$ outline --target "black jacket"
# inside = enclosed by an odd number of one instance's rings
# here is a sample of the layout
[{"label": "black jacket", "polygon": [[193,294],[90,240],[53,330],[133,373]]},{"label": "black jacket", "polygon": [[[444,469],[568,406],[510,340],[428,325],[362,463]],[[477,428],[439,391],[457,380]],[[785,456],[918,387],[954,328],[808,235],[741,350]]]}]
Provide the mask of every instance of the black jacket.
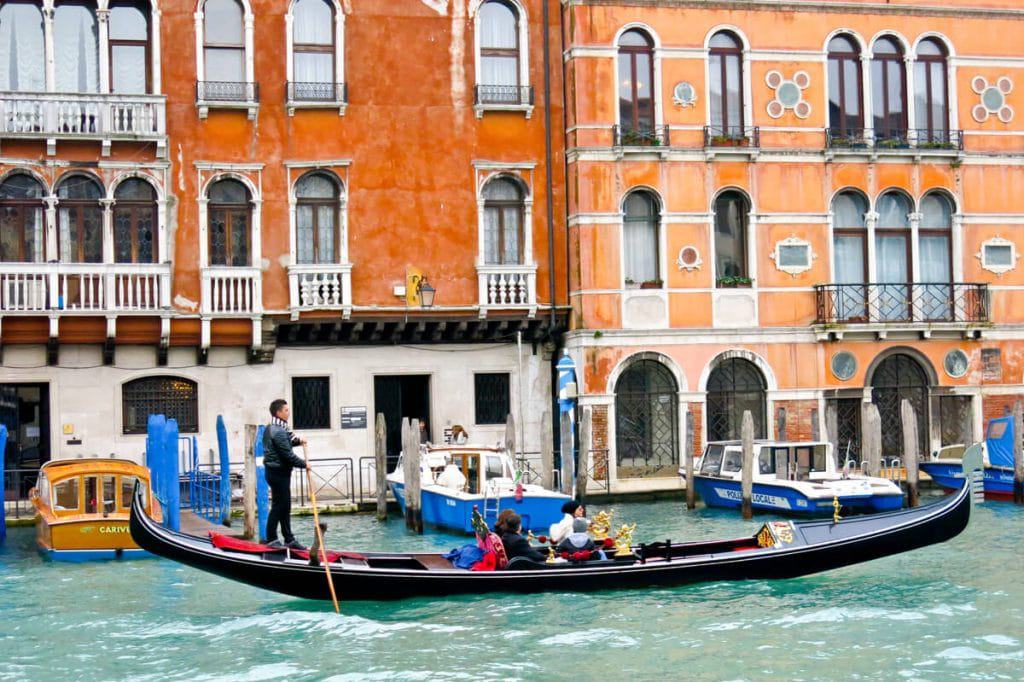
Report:
[{"label": "black jacket", "polygon": [[501,537],[505,550],[506,554],[508,560],[521,556],[538,562],[542,562],[546,560],[546,555],[532,547],[527,539],[521,535],[516,533],[507,533]]},{"label": "black jacket", "polygon": [[264,450],[263,463],[266,468],[278,471],[289,472],[294,468],[306,468],[306,462],[294,453],[293,446],[300,444],[300,439],[294,436],[291,432],[277,424],[272,423],[265,428],[263,436],[263,446]]}]

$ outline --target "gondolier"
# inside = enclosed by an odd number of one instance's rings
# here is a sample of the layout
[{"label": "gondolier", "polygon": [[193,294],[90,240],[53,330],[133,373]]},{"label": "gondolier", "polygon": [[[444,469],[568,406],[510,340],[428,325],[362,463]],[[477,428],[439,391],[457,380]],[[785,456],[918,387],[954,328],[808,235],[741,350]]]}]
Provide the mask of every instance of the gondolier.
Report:
[{"label": "gondolier", "polygon": [[290,526],[291,494],[291,477],[293,468],[306,468],[306,462],[294,453],[293,446],[306,444],[305,440],[293,435],[289,428],[290,408],[284,399],[276,399],[270,403],[269,409],[272,419],[264,430],[263,439],[265,477],[271,492],[271,508],[269,513],[266,531],[266,542],[272,546],[281,546],[277,531],[279,524],[285,546],[294,549],[306,549],[296,541]]}]

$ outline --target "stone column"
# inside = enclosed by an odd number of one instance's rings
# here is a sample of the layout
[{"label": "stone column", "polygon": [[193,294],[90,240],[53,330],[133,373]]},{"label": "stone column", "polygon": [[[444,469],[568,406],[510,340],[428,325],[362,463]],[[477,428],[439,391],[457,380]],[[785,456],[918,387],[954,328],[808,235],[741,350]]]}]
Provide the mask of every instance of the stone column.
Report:
[{"label": "stone column", "polygon": [[[112,85],[110,77],[109,25],[109,21],[110,9],[98,9],[96,13],[98,25],[99,59],[98,58],[99,80],[99,90],[100,94],[107,94],[111,92]],[[105,124],[110,125],[108,120]]]}]

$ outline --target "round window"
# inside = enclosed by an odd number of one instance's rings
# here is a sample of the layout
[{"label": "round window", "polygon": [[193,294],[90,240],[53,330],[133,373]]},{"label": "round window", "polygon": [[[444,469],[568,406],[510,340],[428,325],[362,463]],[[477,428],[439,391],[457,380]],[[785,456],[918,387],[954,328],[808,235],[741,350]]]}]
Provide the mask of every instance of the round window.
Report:
[{"label": "round window", "polygon": [[857,363],[856,358],[850,351],[841,351],[832,356],[831,368],[835,377],[843,381],[847,381],[853,377],[857,369]]},{"label": "round window", "polygon": [[969,359],[965,352],[959,349],[952,349],[946,355],[944,361],[944,368],[947,374],[954,378],[958,378],[962,377],[967,373],[969,365]]}]

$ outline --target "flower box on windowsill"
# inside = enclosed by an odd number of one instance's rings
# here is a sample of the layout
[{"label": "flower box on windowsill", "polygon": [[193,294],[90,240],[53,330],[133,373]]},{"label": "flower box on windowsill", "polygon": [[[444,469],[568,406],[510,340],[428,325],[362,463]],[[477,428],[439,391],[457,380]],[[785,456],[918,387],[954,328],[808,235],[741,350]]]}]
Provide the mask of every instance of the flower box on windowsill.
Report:
[{"label": "flower box on windowsill", "polygon": [[745,137],[719,136],[715,136],[711,138],[711,145],[714,147],[745,147],[749,146],[749,140]]},{"label": "flower box on windowsill", "polygon": [[719,288],[750,288],[752,285],[752,279],[745,277],[721,277],[716,280],[716,286]]},{"label": "flower box on windowsill", "polygon": [[662,288],[663,282],[660,280],[649,280],[640,283],[639,286],[640,289],[658,289]]}]

